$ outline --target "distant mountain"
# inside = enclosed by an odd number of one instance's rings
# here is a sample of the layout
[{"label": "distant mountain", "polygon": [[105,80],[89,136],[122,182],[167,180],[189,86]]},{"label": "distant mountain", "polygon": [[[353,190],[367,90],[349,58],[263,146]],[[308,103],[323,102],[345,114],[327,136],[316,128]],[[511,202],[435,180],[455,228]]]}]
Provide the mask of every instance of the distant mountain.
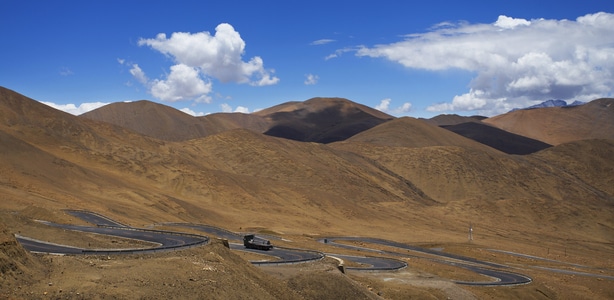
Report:
[{"label": "distant mountain", "polygon": [[416,119],[409,117],[403,117],[382,124],[370,129],[357,134],[346,140],[349,143],[365,143],[383,146],[403,147],[414,148],[441,146],[454,146],[480,150],[487,152],[493,150],[486,146],[444,129],[438,126]]},{"label": "distant mountain", "polygon": [[[92,241],[115,248],[115,240],[78,235],[32,222],[39,219],[72,225],[77,219],[65,213],[66,209],[92,210],[137,228],[160,222],[204,223],[237,232],[274,233],[280,246],[313,246],[316,251],[330,250],[314,240],[326,236],[367,236],[439,247],[457,246],[466,241],[466,229],[472,223],[479,239],[466,253],[492,245],[529,254],[554,248],[549,257],[561,256],[563,247],[577,261],[600,267],[604,264],[596,258],[612,256],[614,229],[614,99],[599,99],[578,107],[557,107],[516,111],[481,121],[510,132],[562,144],[527,155],[510,155],[415,118],[396,118],[342,98],[317,98],[302,102],[290,102],[253,114],[223,114],[203,120],[148,101],[112,107],[99,115],[112,122],[67,114],[0,86],[0,266],[0,295],[5,291],[3,282],[18,271],[24,287],[31,281],[22,256],[12,234],[18,233],[53,242],[86,243]],[[194,258],[225,271],[223,281],[252,282],[247,272],[261,272],[250,265],[240,269],[221,262],[220,257],[247,265],[246,259],[219,245],[225,256],[210,255],[215,248],[198,248],[153,256],[171,264],[175,255],[191,265]],[[84,266],[78,261],[65,268],[72,259],[35,259],[45,265],[37,284],[46,289],[48,273],[64,270],[66,274]],[[308,141],[319,141],[323,143],[303,142],[264,134],[255,129],[266,124],[267,131],[281,125]],[[137,278],[159,278],[160,272],[141,277],[159,263],[143,267],[131,257],[117,257],[117,264],[139,265]],[[313,268],[318,274],[288,278],[297,282],[310,278],[320,288],[322,270],[331,266],[327,263]],[[480,132],[492,139],[493,133],[481,123],[469,122],[469,132]],[[563,284],[545,291],[554,298],[565,297]],[[564,274],[541,286],[569,277]],[[181,133],[184,140],[168,141]],[[103,289],[108,280],[93,286]],[[175,279],[162,276],[160,283]],[[595,280],[590,287],[604,286]],[[324,144],[339,138],[344,141]],[[224,130],[214,134],[211,128]],[[203,285],[189,287],[201,290]]]},{"label": "distant mountain", "polygon": [[549,144],[533,139],[508,132],[480,122],[468,122],[459,124],[447,126],[441,126],[444,128],[465,137],[489,146],[505,153],[510,154],[524,155],[529,154],[551,147]]},{"label": "distant mountain", "polygon": [[481,122],[491,125],[509,132],[538,140],[551,145],[557,145],[563,143],[580,140],[591,139],[614,139],[614,98],[601,98],[582,105],[576,106],[555,107],[525,110],[518,110],[486,119]]},{"label": "distant mountain", "polygon": [[313,98],[303,102],[289,102],[253,113],[266,119],[272,125],[265,133],[266,135],[307,142],[327,143],[344,140],[356,134],[393,119],[394,117],[369,107],[341,98]]},{"label": "distant mountain", "polygon": [[515,108],[511,110],[513,111],[525,109],[535,109],[539,108],[556,107],[570,107],[577,106],[585,104],[586,103],[577,100],[570,104],[567,104],[567,102],[563,100],[548,100],[541,103],[524,108]]},{"label": "distant mountain", "polygon": [[258,132],[262,132],[268,128],[267,122],[260,117],[253,115],[237,113],[220,113],[199,117],[195,117],[182,112],[174,108],[146,100],[131,102],[120,102],[107,105],[83,114],[80,117],[114,124],[154,138],[170,141],[182,141],[196,138],[200,138],[232,129],[245,128]]},{"label": "distant mountain", "polygon": [[543,142],[505,131],[480,122],[487,117],[477,116],[466,117],[453,114],[443,114],[429,119],[422,119],[423,121],[443,128],[462,136],[493,148],[508,154],[513,154],[524,155],[536,152],[552,146]]},{"label": "distant mountain", "polygon": [[433,125],[440,126],[444,126],[455,125],[464,123],[469,122],[479,122],[487,117],[481,116],[472,116],[468,117],[464,116],[460,116],[456,114],[441,114],[429,119],[419,119],[424,121]]}]

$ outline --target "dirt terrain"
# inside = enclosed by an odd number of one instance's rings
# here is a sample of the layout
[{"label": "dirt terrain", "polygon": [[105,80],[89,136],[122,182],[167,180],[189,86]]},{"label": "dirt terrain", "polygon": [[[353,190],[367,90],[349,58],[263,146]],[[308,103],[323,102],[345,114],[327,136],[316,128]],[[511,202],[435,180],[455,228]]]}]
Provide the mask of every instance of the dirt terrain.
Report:
[{"label": "dirt terrain", "polygon": [[[527,155],[509,155],[431,124],[410,118],[390,120],[342,141],[326,144],[297,141],[268,136],[248,128],[236,128],[188,140],[163,140],[109,123],[65,114],[10,90],[0,88],[0,298],[91,298],[344,299],[367,299],[448,298],[459,299],[510,298],[533,299],[614,299],[614,181],[614,139],[577,139]],[[275,245],[334,253],[345,251],[316,241],[324,236],[358,236],[377,237],[509,265],[514,271],[534,278],[531,284],[506,287],[476,287],[456,284],[452,281],[479,280],[473,272],[439,263],[420,255],[404,258],[409,267],[395,272],[339,272],[336,261],[328,258],[319,262],[286,266],[255,267],[248,262],[255,257],[230,250],[214,239],[210,245],[175,252],[126,256],[51,256],[28,253],[15,241],[14,233],[56,243],[95,248],[134,248],[149,246],[138,241],[71,232],[45,226],[36,220],[85,225],[84,221],[64,213],[64,209],[83,209],[100,213],[129,226],[148,228],[162,222],[189,222],[213,225],[238,233],[267,233],[284,239],[274,241]],[[469,223],[473,229],[473,241],[468,241]],[[492,249],[534,256],[525,257]]]}]

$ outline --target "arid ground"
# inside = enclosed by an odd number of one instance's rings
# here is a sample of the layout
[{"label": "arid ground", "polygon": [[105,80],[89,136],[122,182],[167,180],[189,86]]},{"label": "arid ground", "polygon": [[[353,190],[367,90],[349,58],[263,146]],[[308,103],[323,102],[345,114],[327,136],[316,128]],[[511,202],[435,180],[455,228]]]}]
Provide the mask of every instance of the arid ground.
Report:
[{"label": "arid ground", "polygon": [[[289,103],[250,115],[232,114],[196,118],[150,102],[139,102],[116,110],[113,105],[89,116],[71,116],[2,87],[0,95],[0,298],[21,299],[209,298],[214,299],[491,299],[614,299],[614,99],[599,99],[579,107],[538,109],[475,121],[549,145],[540,150],[521,155],[504,151],[522,146],[509,144],[499,148],[425,121],[411,118],[393,118],[341,98],[318,98],[300,103]],[[338,271],[338,261],[329,257],[317,262],[279,266],[256,267],[248,261],[273,258],[229,250],[215,236],[207,246],[165,253],[118,256],[62,256],[27,253],[15,240],[15,234],[61,244],[93,248],[130,248],[150,246],[139,241],[62,230],[41,224],[37,220],[86,225],[83,221],[66,213],[64,209],[82,209],[97,212],[130,226],[148,228],[164,222],[187,222],[213,225],[238,233],[258,233],[281,237],[273,242],[278,246],[357,255],[370,253],[345,250],[316,242],[325,236],[355,236],[376,237],[502,264],[533,279],[529,284],[499,287],[466,286],[454,281],[483,281],[489,278],[413,253],[405,259],[409,267],[391,272]],[[470,223],[473,229],[473,241],[467,240]]]}]

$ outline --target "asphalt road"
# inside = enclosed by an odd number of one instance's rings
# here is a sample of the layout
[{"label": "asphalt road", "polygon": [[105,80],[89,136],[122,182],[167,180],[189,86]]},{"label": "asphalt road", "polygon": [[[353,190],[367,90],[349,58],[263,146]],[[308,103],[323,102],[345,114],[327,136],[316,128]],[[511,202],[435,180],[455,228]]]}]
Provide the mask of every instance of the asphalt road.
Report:
[{"label": "asphalt road", "polygon": [[362,267],[345,267],[346,270],[362,270],[383,271],[398,270],[407,267],[407,263],[399,260],[389,258],[379,257],[373,257],[355,256],[335,254],[327,254],[327,255],[336,257],[345,260],[365,265],[367,266]]},{"label": "asphalt road", "polygon": [[[233,250],[250,252],[274,257],[278,260],[268,261],[252,261],[253,264],[280,264],[289,263],[304,262],[322,259],[324,255],[320,252],[299,249],[295,249],[275,247],[269,250],[262,250],[246,248],[243,244],[230,243],[230,248]],[[212,226],[202,224],[184,223],[164,223],[161,225],[189,228],[208,233],[224,239],[235,241],[242,241],[244,236],[227,230]]]},{"label": "asphalt road", "polygon": [[209,237],[172,232],[152,230],[139,229],[126,226],[98,214],[82,211],[71,211],[70,213],[98,226],[96,227],[90,226],[70,225],[41,221],[46,225],[74,231],[86,232],[140,240],[153,243],[159,245],[151,248],[125,249],[88,249],[55,244],[19,236],[18,240],[24,248],[30,251],[37,252],[57,254],[109,254],[132,253],[146,252],[185,248],[201,244],[207,244]]},{"label": "asphalt road", "polygon": [[366,246],[357,246],[339,243],[335,241],[354,241],[375,244],[433,255],[440,259],[432,259],[437,262],[464,268],[483,275],[495,278],[495,281],[481,282],[467,282],[457,281],[458,284],[485,286],[513,285],[530,283],[533,279],[524,275],[502,270],[509,268],[507,266],[479,260],[472,258],[405,244],[381,239],[354,237],[332,237],[319,240],[320,242],[348,249],[378,252],[376,253],[405,257],[415,257],[417,256],[404,253],[371,249]]},{"label": "asphalt road", "polygon": [[27,250],[33,252],[41,253],[62,254],[83,254],[83,249],[64,245],[61,245],[40,241],[17,235],[16,236],[17,241]]},{"label": "asphalt road", "polygon": [[232,240],[238,240],[243,241],[243,236],[239,234],[217,227],[208,225],[201,224],[185,223],[162,223],[159,225],[170,226],[174,226],[179,227],[188,228],[211,234],[223,239]]},{"label": "asphalt road", "polygon": [[[135,253],[169,249],[178,249],[207,243],[209,238],[204,236],[174,232],[133,228],[96,213],[86,211],[68,210],[67,213],[80,218],[97,226],[86,226],[59,224],[48,222],[42,222],[48,225],[68,230],[94,233],[140,240],[158,244],[156,247],[143,249],[86,249],[40,241],[21,236],[15,236],[25,249],[35,252],[65,254],[100,254]],[[495,279],[495,281],[483,282],[456,282],[460,284],[487,286],[522,284],[532,282],[530,277],[504,270],[507,266],[434,250],[381,239],[354,237],[333,237],[319,240],[320,242],[343,248],[357,250],[402,257],[418,257],[407,252],[411,251],[433,255],[438,258],[429,258],[434,261],[467,269]],[[230,247],[234,250],[247,251],[274,257],[278,260],[266,261],[253,261],[254,264],[279,264],[312,261],[323,258],[324,254],[314,251],[275,247],[268,251],[245,248],[242,244],[231,243]],[[381,257],[367,257],[336,254],[329,255],[364,265],[364,267],[346,267],[351,270],[396,270],[408,266],[405,262],[396,259]],[[228,240],[242,240],[242,235],[212,226],[187,223],[168,223],[163,225],[176,226],[193,229],[215,235]],[[368,248],[368,246],[358,246],[340,243],[336,241],[354,241],[397,248],[406,251],[402,252],[386,251]]]}]

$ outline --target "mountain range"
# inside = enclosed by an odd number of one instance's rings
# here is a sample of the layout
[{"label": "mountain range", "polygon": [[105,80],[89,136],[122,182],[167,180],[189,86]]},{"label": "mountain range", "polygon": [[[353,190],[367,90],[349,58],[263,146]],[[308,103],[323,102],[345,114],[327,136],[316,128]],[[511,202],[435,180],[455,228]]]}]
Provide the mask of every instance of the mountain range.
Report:
[{"label": "mountain range", "polygon": [[[564,240],[570,250],[597,255],[614,251],[614,159],[614,99],[598,99],[579,106],[520,110],[489,118],[477,117],[441,116],[426,120],[407,117],[397,118],[343,98],[315,98],[300,102],[288,102],[251,114],[223,113],[194,117],[167,106],[148,101],[110,104],[77,117],[61,112],[9,89],[0,89],[0,213],[22,212],[24,218],[41,219],[40,211],[47,215],[60,215],[63,209],[85,209],[100,212],[130,226],[145,226],[158,222],[184,222],[205,223],[236,231],[261,230],[287,235],[359,235],[425,243],[466,241],[466,225],[472,222],[485,244],[505,248],[524,247],[535,250],[540,247],[559,247]],[[3,225],[5,231],[22,231],[26,223],[15,222]]]},{"label": "mountain range", "polygon": [[552,99],[524,108],[516,108],[512,110],[512,111],[524,109],[547,108],[545,107],[570,107],[577,106],[585,104],[584,102],[576,100],[569,104],[566,101],[558,99]]}]

